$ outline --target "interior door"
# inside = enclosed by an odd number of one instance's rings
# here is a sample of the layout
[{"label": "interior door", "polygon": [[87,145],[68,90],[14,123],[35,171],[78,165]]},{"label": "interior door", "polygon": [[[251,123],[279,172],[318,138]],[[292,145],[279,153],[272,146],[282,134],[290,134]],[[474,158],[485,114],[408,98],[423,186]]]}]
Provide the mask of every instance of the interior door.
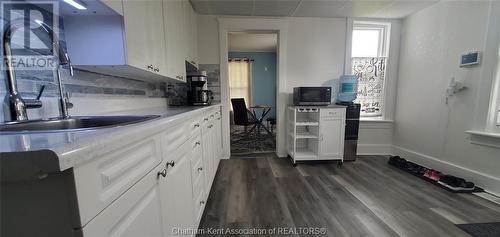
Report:
[{"label": "interior door", "polygon": [[329,157],[340,158],[343,156],[343,152],[344,136],[343,137],[345,127],[344,120],[340,118],[331,118],[327,119],[321,119],[320,124],[320,131],[319,154],[320,158],[323,157]]},{"label": "interior door", "polygon": [[191,150],[190,152],[191,145],[188,141],[177,150],[173,153],[171,157],[178,157],[174,163],[169,163],[169,166],[165,161],[160,165],[166,167],[166,176],[164,177],[160,176],[160,188],[162,199],[162,212],[164,219],[163,219],[166,235],[167,236],[171,236],[175,234],[175,230],[194,228],[194,221],[193,201],[191,171],[190,158]]}]

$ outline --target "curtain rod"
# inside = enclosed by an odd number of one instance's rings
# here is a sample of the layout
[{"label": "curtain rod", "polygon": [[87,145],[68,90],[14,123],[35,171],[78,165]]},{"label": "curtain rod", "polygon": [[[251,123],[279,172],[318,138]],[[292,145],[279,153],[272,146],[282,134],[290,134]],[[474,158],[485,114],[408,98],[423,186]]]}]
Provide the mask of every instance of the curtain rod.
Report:
[{"label": "curtain rod", "polygon": [[245,58],[228,58],[228,61],[249,61],[253,62],[254,61],[253,59]]}]

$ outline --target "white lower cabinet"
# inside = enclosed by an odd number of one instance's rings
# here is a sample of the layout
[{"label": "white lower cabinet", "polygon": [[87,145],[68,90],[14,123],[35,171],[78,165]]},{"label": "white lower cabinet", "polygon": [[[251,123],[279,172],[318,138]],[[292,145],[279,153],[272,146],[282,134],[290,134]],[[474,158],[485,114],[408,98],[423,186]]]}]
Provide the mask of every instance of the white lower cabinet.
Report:
[{"label": "white lower cabinet", "polygon": [[287,146],[288,154],[293,160],[294,165],[298,161],[331,160],[338,160],[341,164],[343,161],[345,125],[345,107],[337,106],[328,107],[308,106],[290,106],[287,111]]},{"label": "white lower cabinet", "polygon": [[163,220],[165,228],[165,236],[171,236],[182,235],[181,232],[194,227],[193,205],[192,201],[193,197],[192,187],[190,159],[191,151],[191,144],[186,142],[172,154],[165,154],[165,159],[169,159],[169,155],[177,159],[161,163],[166,165],[159,175],[160,182],[159,182],[162,199],[162,208]]},{"label": "white lower cabinet", "polygon": [[94,218],[87,225],[83,227],[83,235],[90,237],[103,237],[107,236],[120,237],[135,237],[139,236],[158,237],[165,236],[162,220],[162,209],[161,202],[163,198],[160,194],[160,187],[157,173],[162,169],[162,165],[158,165],[136,184]]},{"label": "white lower cabinet", "polygon": [[[75,183],[81,184],[88,180],[92,181],[80,191],[79,199],[84,200],[83,196],[90,200],[106,198],[102,205],[95,201],[80,203],[80,209],[90,207],[92,203],[97,203],[99,207],[111,203],[102,209],[92,208],[93,212],[86,214],[90,220],[82,229],[84,237],[134,237],[141,236],[150,237],[191,236],[200,223],[211,186],[215,176],[221,154],[220,107],[218,110],[212,109],[200,115],[193,116],[180,122],[173,123],[171,127],[146,141],[122,149],[122,152],[117,152],[78,168]],[[120,183],[120,176],[129,185],[132,175],[147,168],[146,174],[140,178],[126,190],[124,185],[112,187],[113,194],[122,192],[121,196],[116,197],[107,195],[110,191],[97,185],[102,178],[94,181],[91,177],[114,177],[113,182]],[[176,142],[175,136],[185,142]],[[185,131],[182,137],[177,131]],[[86,187],[91,186],[100,187],[94,189]],[[161,157],[161,163],[157,160]]]}]

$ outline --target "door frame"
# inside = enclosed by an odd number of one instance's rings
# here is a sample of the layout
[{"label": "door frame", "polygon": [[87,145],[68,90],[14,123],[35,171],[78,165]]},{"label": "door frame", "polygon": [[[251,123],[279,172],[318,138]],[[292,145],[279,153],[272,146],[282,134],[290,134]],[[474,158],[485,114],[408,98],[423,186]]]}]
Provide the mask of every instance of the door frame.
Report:
[{"label": "door frame", "polygon": [[286,76],[286,57],[288,22],[286,19],[244,18],[218,18],[219,27],[220,73],[221,100],[222,112],[222,126],[223,158],[227,159],[231,156],[230,147],[230,109],[228,64],[228,33],[241,31],[246,32],[266,31],[267,32],[277,33],[278,37],[277,58],[277,64],[276,107],[277,108],[276,115],[277,124],[276,131],[276,153],[279,157],[283,157],[287,155],[286,151],[285,114],[286,107],[288,103],[285,80]]}]

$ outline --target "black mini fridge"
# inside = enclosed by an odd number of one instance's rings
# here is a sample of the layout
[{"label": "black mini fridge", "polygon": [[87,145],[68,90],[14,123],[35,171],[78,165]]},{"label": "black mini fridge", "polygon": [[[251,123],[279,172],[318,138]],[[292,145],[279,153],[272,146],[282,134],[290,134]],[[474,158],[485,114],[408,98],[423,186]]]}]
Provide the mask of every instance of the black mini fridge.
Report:
[{"label": "black mini fridge", "polygon": [[344,154],[344,161],[354,161],[356,160],[359,129],[360,109],[361,105],[356,103],[336,103],[340,105],[347,106],[346,111],[346,126],[345,131]]}]

